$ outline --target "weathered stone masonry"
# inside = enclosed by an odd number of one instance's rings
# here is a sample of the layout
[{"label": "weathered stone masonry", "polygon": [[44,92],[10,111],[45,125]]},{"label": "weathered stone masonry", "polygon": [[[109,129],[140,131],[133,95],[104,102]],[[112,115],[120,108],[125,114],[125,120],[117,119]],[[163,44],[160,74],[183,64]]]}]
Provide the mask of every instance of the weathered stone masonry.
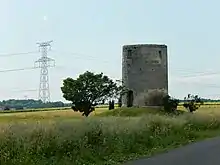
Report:
[{"label": "weathered stone masonry", "polygon": [[124,85],[130,90],[127,94],[123,96],[122,101],[122,106],[147,106],[145,102],[145,97],[150,90],[155,89],[162,90],[168,93],[168,68],[167,49],[167,45],[145,44],[141,44],[137,45],[127,45],[123,46],[122,73],[122,78]]}]

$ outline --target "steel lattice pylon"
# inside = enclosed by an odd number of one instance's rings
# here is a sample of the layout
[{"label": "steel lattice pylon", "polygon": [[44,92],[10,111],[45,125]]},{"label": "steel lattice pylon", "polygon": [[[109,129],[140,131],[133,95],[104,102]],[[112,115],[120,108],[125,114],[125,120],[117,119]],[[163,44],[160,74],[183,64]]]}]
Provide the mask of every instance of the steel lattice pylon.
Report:
[{"label": "steel lattice pylon", "polygon": [[[52,67],[55,66],[55,60],[47,57],[47,51],[51,49],[51,45],[49,44],[53,41],[49,41],[45,42],[37,43],[39,46],[40,51],[42,54],[41,58],[36,61],[35,62],[35,66],[41,69],[40,73],[40,77],[39,94],[39,100],[42,100],[43,103],[50,102],[50,95],[49,82],[49,78],[48,67]],[[36,65],[37,63],[39,65],[37,66]]]}]

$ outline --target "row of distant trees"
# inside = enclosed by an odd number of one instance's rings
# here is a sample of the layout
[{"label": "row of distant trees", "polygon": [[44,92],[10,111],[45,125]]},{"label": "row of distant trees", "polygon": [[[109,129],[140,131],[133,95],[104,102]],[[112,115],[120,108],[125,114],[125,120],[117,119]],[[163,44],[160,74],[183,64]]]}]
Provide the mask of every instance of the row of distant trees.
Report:
[{"label": "row of distant trees", "polygon": [[68,107],[72,105],[68,104],[67,104],[60,101],[54,102],[43,103],[41,100],[37,100],[31,99],[24,100],[8,99],[10,100],[6,100],[0,101],[0,105],[1,109],[5,110],[14,109],[19,110],[24,109],[28,109],[43,108],[47,108],[64,107]]}]

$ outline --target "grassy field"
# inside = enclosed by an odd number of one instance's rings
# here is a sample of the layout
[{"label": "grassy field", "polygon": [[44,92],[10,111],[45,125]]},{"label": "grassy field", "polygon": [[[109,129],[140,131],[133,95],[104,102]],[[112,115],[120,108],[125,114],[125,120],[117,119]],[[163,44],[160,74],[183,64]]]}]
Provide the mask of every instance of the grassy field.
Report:
[{"label": "grassy field", "polygon": [[[61,109],[63,110],[57,109],[51,109],[40,111],[41,110],[33,111],[26,111],[16,112],[14,111],[10,113],[9,112],[5,113],[0,113],[0,123],[4,123],[11,122],[9,123],[20,122],[29,122],[48,121],[52,121],[57,122],[55,121],[71,120],[80,119],[84,119],[84,117],[79,112],[75,112],[69,108],[65,109]],[[97,108],[95,112],[91,113],[91,116],[107,111],[107,108]]]},{"label": "grassy field", "polygon": [[0,164],[5,165],[13,165],[17,164],[22,165],[81,165],[85,164],[92,165],[108,165],[121,164],[129,160],[162,152],[183,145],[206,138],[220,135],[220,106],[211,108],[203,106],[194,114],[185,113],[177,116],[169,116],[162,112],[158,112],[154,109],[139,108],[119,109],[109,111],[105,108],[98,108],[90,117],[86,118],[82,117],[80,113],[76,113],[69,109],[63,110],[57,110],[29,112],[9,113],[0,113]]}]

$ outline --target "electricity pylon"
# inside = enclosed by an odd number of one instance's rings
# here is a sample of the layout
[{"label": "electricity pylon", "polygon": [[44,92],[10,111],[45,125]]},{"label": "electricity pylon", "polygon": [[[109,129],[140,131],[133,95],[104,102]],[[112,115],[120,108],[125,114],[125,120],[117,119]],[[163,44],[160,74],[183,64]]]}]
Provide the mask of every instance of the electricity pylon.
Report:
[{"label": "electricity pylon", "polygon": [[[52,41],[47,41],[45,42],[37,43],[39,46],[39,50],[41,53],[41,58],[36,61],[35,62],[35,66],[41,69],[40,73],[40,77],[39,94],[39,100],[42,100],[43,103],[50,102],[50,95],[49,82],[49,78],[48,67],[54,67],[55,65],[55,60],[48,57],[47,58],[47,54],[48,50],[51,50],[51,42],[54,42]],[[37,63],[39,65],[37,66],[36,65]]]}]

